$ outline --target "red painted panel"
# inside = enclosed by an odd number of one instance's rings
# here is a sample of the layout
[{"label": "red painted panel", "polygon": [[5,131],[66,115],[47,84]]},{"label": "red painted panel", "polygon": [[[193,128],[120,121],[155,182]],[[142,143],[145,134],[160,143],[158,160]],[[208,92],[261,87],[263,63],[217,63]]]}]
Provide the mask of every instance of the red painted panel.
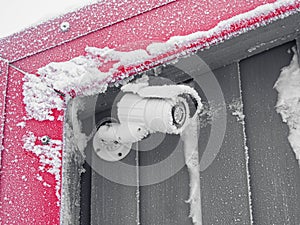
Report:
[{"label": "red painted panel", "polygon": [[[69,13],[65,15],[41,24],[35,27],[30,28],[17,34],[0,40],[0,56],[6,58],[10,61],[14,61],[21,58],[25,57],[61,44],[67,41],[72,40],[103,28],[128,19],[132,17],[169,3],[176,0],[153,0],[149,1],[139,0],[129,0],[127,1],[119,0],[107,1],[104,3],[100,3],[87,6],[75,12]],[[63,32],[60,28],[61,22],[68,22],[70,25],[68,32]]]},{"label": "red painted panel", "polygon": [[[77,56],[86,54],[84,50],[86,46],[90,46],[102,48],[107,46],[119,50],[126,51],[136,49],[145,49],[150,43],[166,41],[173,36],[184,36],[201,30],[205,31],[214,28],[219,22],[253,9],[261,5],[274,2],[274,0],[256,0],[258,1],[247,0],[239,1],[238,5],[229,0],[223,1],[224,0],[207,1],[207,5],[195,0],[180,0],[174,3],[169,4],[125,21],[113,25],[66,43],[53,49],[42,52],[22,61],[15,63],[27,72],[36,73],[36,69],[46,65],[52,61],[65,61]],[[222,40],[237,32],[245,32],[242,30],[253,26],[257,26],[263,22],[284,14],[284,13],[300,7],[300,2],[265,15],[251,15],[254,17],[233,24],[225,30],[221,30],[212,36],[203,38],[196,40],[189,46],[184,47],[190,49],[201,46],[206,46],[210,43]],[[182,51],[185,49],[175,49],[168,56]],[[221,6],[217,9],[215,5]],[[163,58],[167,55],[159,57]]]},{"label": "red painted panel", "polygon": [[[0,194],[1,209],[0,212],[0,224],[16,224],[20,225],[37,224],[59,224],[59,212],[60,208],[57,204],[58,200],[55,191],[56,182],[54,176],[47,172],[42,172],[39,167],[41,164],[38,157],[30,151],[26,151],[23,147],[24,142],[23,137],[31,132],[37,137],[41,137],[47,135],[53,139],[62,140],[63,130],[63,122],[57,120],[53,122],[47,121],[41,122],[34,120],[28,120],[24,129],[18,123],[23,122],[26,115],[23,101],[22,88],[23,83],[22,79],[24,75],[16,70],[10,67],[8,75],[8,86],[6,102],[6,120],[4,128],[4,147],[2,159]],[[35,144],[40,145],[40,141],[36,140]]]},{"label": "red painted panel", "polygon": [[[2,147],[3,142],[3,135],[5,116],[5,100],[6,94],[7,80],[8,64],[7,62],[0,59],[0,172],[1,170],[1,161],[2,151],[1,153],[3,146]],[[1,184],[1,179],[0,182]]]}]

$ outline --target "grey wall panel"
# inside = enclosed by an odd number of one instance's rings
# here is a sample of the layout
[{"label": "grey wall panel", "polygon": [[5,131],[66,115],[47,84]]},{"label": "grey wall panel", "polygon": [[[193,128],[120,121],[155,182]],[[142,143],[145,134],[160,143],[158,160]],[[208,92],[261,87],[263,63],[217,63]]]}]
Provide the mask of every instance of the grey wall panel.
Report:
[{"label": "grey wall panel", "polygon": [[[300,56],[300,35],[299,34],[296,38],[297,51],[298,55],[299,56]],[[300,57],[299,58],[298,56],[298,62],[300,66]]]},{"label": "grey wall panel", "polygon": [[[88,142],[86,150],[86,160],[91,166],[91,185],[85,185],[84,188],[91,188],[90,195],[85,197],[90,197],[90,224],[95,225],[131,225],[138,224],[139,217],[138,206],[138,198],[137,193],[138,189],[137,176],[137,168],[136,151],[132,151],[121,161],[121,164],[134,169],[129,175],[127,171],[122,170],[120,164],[113,162],[107,162],[101,159],[96,155],[92,145],[92,140]],[[106,94],[99,95],[97,99],[97,103],[95,107],[95,121],[88,123],[86,119],[82,127],[86,126],[93,130],[93,127],[104,119],[112,116],[113,118],[115,112],[110,108],[113,106],[114,100],[118,98],[119,89],[115,88],[110,88]],[[128,180],[132,181],[131,185],[123,185]],[[93,108],[87,110],[92,112]],[[113,171],[117,173],[109,173]]]},{"label": "grey wall panel", "polygon": [[[138,200],[137,191],[137,187],[132,186],[128,186],[111,181],[95,171],[92,171],[91,196],[91,224],[94,225],[132,225],[137,224],[138,219],[138,211],[137,204]],[[127,162],[132,161],[129,163],[135,163],[135,153],[133,150],[133,154],[127,158]]]},{"label": "grey wall panel", "polygon": [[[237,121],[236,117],[231,115],[231,112],[227,106],[227,128],[221,149],[219,153],[211,165],[205,171],[201,172],[201,187],[203,220],[203,224],[242,224],[247,225],[251,224],[250,219],[246,159],[244,145],[243,124]],[[177,224],[182,224],[187,225],[192,224],[189,214],[189,205],[183,201],[188,200],[189,192],[189,175],[186,167],[170,178],[158,184],[149,185],[140,187],[140,192],[141,224],[153,225],[158,224],[170,225]],[[224,94],[226,105],[232,103],[240,98],[238,71],[238,65],[234,64],[214,71]],[[141,164],[150,164],[161,160],[166,157],[165,149],[170,150],[170,146],[166,145],[162,145],[154,150],[155,154],[140,154],[140,160]],[[200,129],[199,148],[200,157],[206,149],[207,141],[210,135],[211,127],[208,125]],[[141,142],[138,148],[149,148],[151,144],[146,144]],[[151,174],[140,174],[141,179],[145,176],[151,176]],[[204,101],[206,97],[201,94]],[[179,162],[172,162],[175,164]],[[176,138],[174,137],[174,143]]]},{"label": "grey wall panel", "polygon": [[282,122],[280,115],[276,113],[275,106],[277,99],[277,92],[272,88],[279,75],[281,68],[289,64],[293,55],[287,52],[296,43],[289,43],[245,60],[240,63],[245,114],[246,114],[246,124],[247,144],[249,149],[252,198],[253,203],[254,221],[256,225],[267,225],[300,224],[300,171],[294,154],[290,146],[287,138],[288,134],[288,126]]},{"label": "grey wall panel", "polygon": [[[251,224],[250,217],[250,207],[248,193],[247,170],[245,149],[244,143],[243,126],[242,122],[237,121],[237,117],[232,115],[233,111],[229,109],[229,105],[240,101],[240,92],[239,85],[238,68],[237,64],[233,64],[213,71],[219,82],[223,92],[226,104],[227,112],[227,124],[225,136],[220,151],[215,160],[208,169],[201,173],[201,185],[203,218],[204,224],[240,224],[247,225]],[[203,146],[200,142],[200,151],[203,151]]]},{"label": "grey wall panel", "polygon": [[[185,202],[189,197],[189,176],[186,169],[184,168],[170,178],[159,183],[140,187],[140,208],[141,224],[154,225],[158,224],[171,225],[171,224],[176,225],[192,225],[192,221],[189,217],[189,205]],[[157,147],[150,151],[145,153],[141,152],[140,157],[140,165],[150,165],[155,166],[155,164],[166,158],[175,149],[177,142],[181,147],[182,152],[182,143],[179,143],[179,137],[175,135],[169,135],[165,138],[168,140],[162,143]],[[157,176],[151,169],[139,174],[141,183],[146,179]],[[139,145],[139,149],[151,149],[155,143],[141,141]],[[174,165],[181,162],[174,161],[170,164],[166,164],[162,170],[169,170],[168,166]],[[181,158],[183,161],[183,152]]]},{"label": "grey wall panel", "polygon": [[294,40],[298,36],[299,38],[299,28],[300,14],[297,13],[284,19],[281,19],[274,21],[266,26],[261,26],[253,30],[249,30],[249,31],[240,35],[233,37],[226,41],[212,46],[208,49],[202,51],[198,51],[198,55],[204,59],[211,68],[216,68],[236,62],[246,58],[277,46],[290,41]]}]

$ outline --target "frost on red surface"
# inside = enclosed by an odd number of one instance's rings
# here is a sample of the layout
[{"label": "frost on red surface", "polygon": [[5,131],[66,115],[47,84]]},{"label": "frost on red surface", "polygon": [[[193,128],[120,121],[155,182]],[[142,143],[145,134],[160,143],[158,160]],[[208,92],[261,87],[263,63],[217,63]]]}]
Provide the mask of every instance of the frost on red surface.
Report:
[{"label": "frost on red surface", "polygon": [[5,115],[4,117],[5,109],[5,103],[6,91],[7,81],[8,63],[4,61],[3,62],[0,58],[0,170],[1,168],[1,152],[3,149],[3,137],[4,125]]},{"label": "frost on red surface", "polygon": [[[61,44],[100,30],[105,30],[110,31],[113,26],[113,32],[105,33],[97,38],[105,45],[96,47],[117,47],[128,46],[128,43],[136,43],[141,44],[141,39],[148,42],[159,41],[165,41],[173,36],[184,35],[190,34],[200,30],[206,31],[214,27],[220,22],[228,19],[234,16],[250,11],[261,5],[277,2],[274,0],[246,0],[234,2],[228,0],[200,1],[177,0],[177,1],[168,0],[144,1],[126,1],[119,0],[114,3],[110,2],[88,6],[74,13],[70,13],[17,34],[0,40],[0,46],[7,46],[4,48],[0,48],[0,55],[12,61],[43,51]],[[70,29],[66,32],[60,31],[60,24],[65,21],[70,23]],[[295,1],[284,1],[277,1],[286,3],[292,6]],[[262,21],[266,18],[259,18],[252,21],[257,22]],[[244,22],[244,27],[249,27],[248,22]],[[238,28],[241,27],[237,25],[231,28]],[[92,46],[91,44],[85,43],[81,43],[87,45]],[[276,15],[281,12],[275,12]]]},{"label": "frost on red surface", "polygon": [[187,35],[174,36],[165,41],[157,41],[151,42],[144,40],[132,44],[124,45],[122,49],[106,47],[101,48],[97,47],[97,42],[94,43],[92,47],[86,47],[81,51],[85,52],[80,56],[64,62],[53,62],[39,69],[38,73],[53,86],[53,88],[64,93],[73,91],[79,95],[93,94],[105,91],[107,82],[114,82],[143,71],[160,64],[167,63],[179,57],[187,55],[199,49],[206,48],[211,45],[250,30],[279,18],[280,17],[285,17],[296,11],[286,11],[289,9],[293,9],[297,6],[300,7],[300,3],[290,7],[287,3],[295,1],[280,1],[260,6],[251,11],[240,14],[220,22],[215,26],[208,30],[200,30]]},{"label": "frost on red surface", "polygon": [[[25,75],[10,67],[8,73],[8,85],[6,101],[6,112],[4,132],[4,149],[2,152],[2,160],[0,194],[0,224],[59,224],[59,212],[60,208],[57,204],[58,199],[56,195],[56,188],[57,182],[54,175],[46,171],[43,172],[40,167],[41,166],[40,159],[32,152],[28,151],[23,148],[24,142],[22,137],[28,136],[28,132],[32,132],[35,136],[39,138],[45,135],[49,136],[53,140],[62,140],[63,130],[62,131],[63,122],[56,119],[52,122],[50,121],[24,120],[26,113],[23,101],[22,89],[23,83],[22,79]],[[58,118],[59,112],[54,111],[55,118]],[[27,125],[24,127],[19,124],[25,121]],[[36,140],[36,145],[41,145],[40,140]]]},{"label": "frost on red surface", "polygon": [[[237,2],[228,0],[206,0],[202,1],[190,0],[179,0],[171,2],[166,0],[146,1],[127,1],[117,0],[114,6],[111,2],[104,4],[92,5],[73,13],[68,14],[15,35],[0,40],[0,57],[7,58],[15,69],[9,66],[6,105],[6,114],[4,132],[5,137],[1,173],[0,200],[1,204],[0,216],[2,224],[59,224],[59,217],[60,209],[57,205],[57,182],[54,174],[40,171],[40,160],[37,155],[23,148],[23,137],[32,134],[36,137],[36,145],[41,145],[39,138],[46,135],[53,140],[63,140],[63,122],[61,121],[64,111],[56,109],[50,104],[51,117],[44,117],[42,122],[36,118],[28,116],[23,96],[24,78],[30,78],[39,80],[50,96],[54,97],[53,85],[58,81],[62,81],[66,78],[64,73],[56,74],[56,78],[38,72],[39,68],[43,68],[52,62],[65,62],[80,56],[87,57],[86,47],[90,46],[99,49],[107,49],[117,52],[128,52],[140,49],[144,50],[148,55],[145,62],[139,65],[134,64],[120,65],[114,70],[113,80],[122,76],[128,76],[158,64],[168,62],[180,56],[188,54],[200,48],[204,48],[269,22],[299,11],[300,5],[299,0],[242,0]],[[70,22],[70,29],[64,33],[60,29],[60,24],[65,21]],[[39,95],[33,95],[37,104],[36,109],[39,110]],[[61,103],[57,95],[53,100]],[[69,91],[74,87],[68,87],[64,89]],[[1,77],[4,83],[6,78]],[[29,85],[28,88],[37,88]]]},{"label": "frost on red surface", "polygon": [[[153,9],[166,4],[175,0],[153,0],[149,1],[139,0],[129,0],[127,1],[119,0],[105,2],[89,5],[75,12],[72,12],[34,27],[28,29],[19,33],[0,40],[0,56],[9,60],[12,61],[23,58],[24,56],[31,55],[36,53],[56,46],[79,37],[112,25]],[[62,31],[60,27],[63,22],[67,22],[71,25],[67,32]]]}]

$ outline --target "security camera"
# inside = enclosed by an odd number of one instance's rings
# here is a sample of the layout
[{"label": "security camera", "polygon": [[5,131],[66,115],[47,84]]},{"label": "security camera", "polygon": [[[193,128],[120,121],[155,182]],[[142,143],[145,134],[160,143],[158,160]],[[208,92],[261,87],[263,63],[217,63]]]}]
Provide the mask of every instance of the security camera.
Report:
[{"label": "security camera", "polygon": [[180,134],[189,124],[193,116],[199,113],[202,105],[198,94],[193,88],[186,85],[159,85],[149,86],[148,83],[129,83],[121,88],[123,95],[117,104],[117,116],[118,122],[111,122],[105,123],[99,127],[93,139],[93,146],[98,156],[107,161],[117,161],[122,159],[127,156],[131,149],[132,144],[143,139],[152,133],[159,132],[170,134]]}]

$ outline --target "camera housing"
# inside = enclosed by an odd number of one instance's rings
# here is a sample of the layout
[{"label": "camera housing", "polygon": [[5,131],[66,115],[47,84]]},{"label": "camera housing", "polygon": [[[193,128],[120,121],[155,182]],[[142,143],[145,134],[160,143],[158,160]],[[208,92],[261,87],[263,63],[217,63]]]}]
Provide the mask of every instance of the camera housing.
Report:
[{"label": "camera housing", "polygon": [[93,147],[99,157],[107,161],[118,161],[126,157],[130,151],[132,144],[143,139],[152,133],[159,132],[170,134],[180,134],[189,124],[192,117],[199,113],[202,105],[201,100],[198,94],[192,87],[185,85],[168,84],[151,86],[147,83],[130,83],[125,85],[121,88],[123,95],[117,104],[117,116],[118,122],[107,122],[99,127],[93,139]]}]

